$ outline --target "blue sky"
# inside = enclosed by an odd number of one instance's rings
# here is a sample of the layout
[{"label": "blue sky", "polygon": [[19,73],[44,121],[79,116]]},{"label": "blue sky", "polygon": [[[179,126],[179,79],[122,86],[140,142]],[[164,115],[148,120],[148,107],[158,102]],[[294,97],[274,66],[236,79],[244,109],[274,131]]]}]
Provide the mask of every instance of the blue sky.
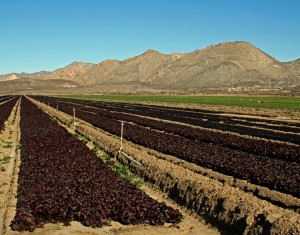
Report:
[{"label": "blue sky", "polygon": [[176,52],[185,53],[204,48],[209,45],[228,41],[247,41],[281,61],[290,61],[300,58],[300,0],[153,0],[0,0],[0,74],[15,72],[34,72],[44,70],[50,71],[65,66],[74,61],[80,61],[98,63],[106,59],[117,59],[122,60],[132,56],[138,55],[150,48],[166,54]]}]

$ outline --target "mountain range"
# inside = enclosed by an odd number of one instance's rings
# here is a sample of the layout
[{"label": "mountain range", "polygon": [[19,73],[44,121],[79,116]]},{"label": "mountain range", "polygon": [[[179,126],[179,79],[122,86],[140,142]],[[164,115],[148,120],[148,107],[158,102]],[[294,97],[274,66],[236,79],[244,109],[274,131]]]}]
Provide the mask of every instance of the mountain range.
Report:
[{"label": "mountain range", "polygon": [[122,61],[114,60],[106,60],[96,64],[80,62],[75,62],[65,67],[50,72],[44,71],[33,73],[15,73],[0,75],[0,94],[24,93],[29,94],[93,93],[167,93],[230,92],[296,92],[300,90],[300,59],[289,62],[281,62],[247,42],[241,41],[237,42],[227,42],[214,45],[185,54],[176,53],[168,54],[163,54],[157,51],[149,50],[142,54]]}]

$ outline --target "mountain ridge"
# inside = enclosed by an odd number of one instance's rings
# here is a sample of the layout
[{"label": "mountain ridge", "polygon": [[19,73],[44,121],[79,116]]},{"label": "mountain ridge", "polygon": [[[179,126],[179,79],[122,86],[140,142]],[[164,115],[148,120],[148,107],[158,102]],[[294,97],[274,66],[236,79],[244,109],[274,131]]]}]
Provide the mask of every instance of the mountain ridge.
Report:
[{"label": "mountain ridge", "polygon": [[[0,76],[0,81],[6,81],[24,79],[53,80],[57,79],[64,80],[76,85],[77,89],[63,90],[67,92],[103,93],[108,92],[166,92],[176,91],[187,92],[199,92],[207,90],[226,91],[276,90],[299,89],[300,79],[300,59],[288,62],[281,62],[247,42],[241,41],[235,42],[226,42],[213,45],[184,54],[179,53],[163,54],[157,51],[150,49],[139,55],[131,57],[121,61],[112,59],[106,60],[96,64],[81,62],[74,62],[62,68],[57,69],[51,72],[44,71],[30,74],[24,73],[18,74],[14,73]],[[58,86],[58,93],[62,92]]]}]

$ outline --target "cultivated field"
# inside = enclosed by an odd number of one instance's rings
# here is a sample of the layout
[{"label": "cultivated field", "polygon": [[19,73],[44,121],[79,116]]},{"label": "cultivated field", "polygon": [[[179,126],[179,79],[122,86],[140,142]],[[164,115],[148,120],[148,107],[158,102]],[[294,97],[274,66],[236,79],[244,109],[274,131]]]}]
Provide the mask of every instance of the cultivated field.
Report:
[{"label": "cultivated field", "polygon": [[267,96],[263,97],[243,96],[191,96],[179,95],[175,96],[165,95],[62,95],[58,97],[67,98],[72,98],[87,99],[107,101],[112,101],[135,102],[150,102],[163,103],[165,102],[175,104],[184,103],[188,104],[213,105],[231,106],[250,107],[259,109],[272,108],[278,109],[297,110],[299,111],[300,103],[300,97],[271,97]]},{"label": "cultivated field", "polygon": [[[229,106],[218,109],[214,107],[199,104],[208,102],[202,97],[169,97],[168,104],[165,97],[138,98],[129,96],[130,102],[120,102],[112,101],[113,97],[101,97],[102,101],[73,98],[34,96],[29,98],[23,97],[1,97],[0,104],[1,115],[0,124],[7,123],[2,132],[17,133],[21,132],[19,145],[17,136],[11,145],[16,146],[11,152],[20,152],[21,165],[19,173],[14,172],[6,185],[12,185],[4,201],[6,208],[3,218],[3,233],[18,233],[18,231],[34,231],[41,234],[51,234],[56,228],[40,229],[44,224],[51,223],[66,232],[60,223],[67,225],[71,223],[70,231],[75,228],[72,221],[77,221],[87,227],[100,227],[113,224],[111,230],[90,230],[96,234],[100,232],[111,234],[142,234],[146,228],[150,234],[216,234],[220,232],[224,234],[300,234],[300,124],[297,114],[298,99],[252,98],[227,98],[229,103],[248,107],[255,110],[255,115],[247,115],[246,108]],[[126,167],[116,171],[115,158],[146,183],[142,191],[136,187],[138,181],[132,180],[132,175],[123,177],[118,176]],[[14,217],[13,208],[14,180],[18,176],[17,199]],[[155,195],[148,186],[160,191],[158,198],[164,197],[165,203],[156,201],[146,194]],[[220,97],[211,99],[213,104],[224,104]],[[92,144],[93,152],[78,138]],[[9,141],[2,137],[2,149]],[[189,105],[169,105],[174,101]],[[18,168],[17,153],[14,162],[14,168]],[[8,130],[8,123],[14,123],[13,130]],[[272,107],[281,108],[277,116]],[[10,117],[15,122],[4,122]],[[17,123],[19,112],[21,124]],[[121,122],[125,128],[121,132]],[[133,227],[141,223],[143,227]],[[148,104],[138,102],[147,100]],[[287,116],[291,110],[294,115]],[[112,220],[121,224],[116,226]],[[207,227],[204,222],[215,228]],[[119,142],[121,134],[124,140]],[[70,131],[79,138],[71,135]],[[194,213],[193,217],[187,213]],[[197,221],[195,217],[203,221]]]}]

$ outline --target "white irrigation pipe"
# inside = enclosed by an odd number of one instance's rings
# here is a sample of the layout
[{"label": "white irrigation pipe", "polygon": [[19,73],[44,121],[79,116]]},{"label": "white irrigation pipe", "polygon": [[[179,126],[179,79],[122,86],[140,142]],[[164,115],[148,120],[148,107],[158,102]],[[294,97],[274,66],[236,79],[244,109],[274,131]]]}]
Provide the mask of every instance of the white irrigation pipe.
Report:
[{"label": "white irrigation pipe", "polygon": [[142,166],[142,164],[134,159],[130,156],[128,155],[124,152],[123,153],[120,149],[120,153],[126,158],[136,164],[140,166]]},{"label": "white irrigation pipe", "polygon": [[74,128],[75,126],[75,120],[76,116],[75,113],[76,111],[74,107],[73,110],[73,119],[74,117],[73,122]]},{"label": "white irrigation pipe", "polygon": [[130,156],[124,152],[122,151],[123,147],[123,137],[124,127],[124,123],[122,120],[121,125],[121,131],[120,142],[120,146],[121,146],[119,150],[119,154],[121,154],[126,158],[136,164],[140,166],[142,166],[142,164],[134,159]]}]

